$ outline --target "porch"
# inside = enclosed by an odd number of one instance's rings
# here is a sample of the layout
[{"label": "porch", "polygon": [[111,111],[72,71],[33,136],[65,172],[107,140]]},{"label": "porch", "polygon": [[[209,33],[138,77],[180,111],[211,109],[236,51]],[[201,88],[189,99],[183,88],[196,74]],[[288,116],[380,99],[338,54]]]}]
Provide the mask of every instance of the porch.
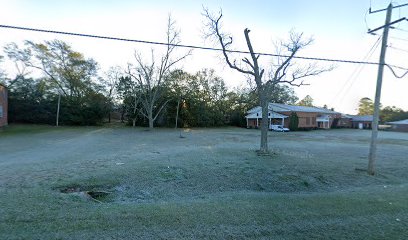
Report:
[{"label": "porch", "polygon": [[[285,118],[287,118],[289,117],[275,112],[269,112],[268,115],[268,123],[269,129],[272,129],[272,126],[280,126],[284,127],[285,123]],[[247,124],[247,128],[259,128],[261,123],[262,118],[260,113],[253,113],[246,116]]]},{"label": "porch", "polygon": [[330,122],[331,116],[329,115],[321,115],[316,118],[317,126],[318,128],[325,129],[330,129],[330,124],[331,126]]}]

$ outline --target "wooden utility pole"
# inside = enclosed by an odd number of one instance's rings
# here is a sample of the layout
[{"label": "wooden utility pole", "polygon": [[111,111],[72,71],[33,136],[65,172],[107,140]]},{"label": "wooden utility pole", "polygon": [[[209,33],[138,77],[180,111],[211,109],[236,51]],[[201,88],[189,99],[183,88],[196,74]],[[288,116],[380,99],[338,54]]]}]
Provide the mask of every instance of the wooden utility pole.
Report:
[{"label": "wooden utility pole", "polygon": [[385,57],[387,45],[388,36],[392,12],[393,7],[391,2],[387,8],[387,11],[382,40],[381,52],[380,55],[378,71],[375,98],[374,107],[374,111],[372,127],[372,134],[369,153],[368,170],[368,175],[375,175],[375,165],[377,146],[378,129],[379,115],[379,110],[382,84],[383,74],[385,63]]},{"label": "wooden utility pole", "polygon": [[57,110],[56,123],[57,128],[59,125],[59,117],[60,107],[61,93],[59,93],[58,100]]}]

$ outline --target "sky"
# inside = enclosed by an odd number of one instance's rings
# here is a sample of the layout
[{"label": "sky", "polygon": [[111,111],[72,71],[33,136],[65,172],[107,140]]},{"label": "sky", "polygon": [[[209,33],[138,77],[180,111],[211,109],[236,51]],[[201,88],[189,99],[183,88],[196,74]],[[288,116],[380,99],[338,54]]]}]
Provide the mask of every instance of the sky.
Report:
[{"label": "sky", "polygon": [[[1,7],[0,24],[117,37],[161,42],[165,41],[167,18],[171,15],[181,33],[181,43],[188,45],[219,47],[216,43],[203,39],[204,25],[203,6],[214,12],[222,9],[224,30],[233,36],[235,50],[247,50],[242,30],[249,28],[252,43],[256,52],[274,53],[276,41],[287,39],[291,30],[314,39],[313,44],[299,52],[299,56],[378,62],[381,44],[376,44],[380,36],[367,34],[368,30],[384,25],[385,11],[374,14],[367,14],[370,7],[374,10],[386,8],[390,1],[382,0],[338,0],[334,1],[320,0],[284,0],[223,1],[177,0],[170,1],[158,0],[154,1],[124,0],[120,1],[106,0],[62,0],[58,1],[52,0],[0,0]],[[317,106],[325,105],[338,111],[351,114],[357,113],[358,101],[365,96],[374,99],[378,67],[374,65],[335,63],[335,70],[307,79],[309,85],[293,88],[300,99],[307,95],[311,96]],[[112,66],[124,66],[135,61],[133,56],[135,51],[142,53],[147,58],[151,48],[161,48],[145,44],[93,39],[23,31],[0,28],[0,47],[10,42],[21,43],[25,40],[40,42],[47,40],[59,39],[67,42],[77,51],[82,52],[86,57],[95,59],[99,63],[102,73]],[[185,61],[176,66],[192,73],[205,68],[215,69],[217,75],[223,78],[230,88],[247,86],[247,81],[245,76],[228,68],[220,52],[198,50],[194,50],[191,56]],[[391,28],[386,57],[386,63],[408,68],[408,20]],[[394,77],[387,68],[384,75],[381,101],[383,106],[396,106],[408,111],[407,91],[408,87],[408,76],[401,79]],[[392,20],[408,16],[408,7],[393,9]],[[261,56],[262,67],[268,70],[271,60],[267,56]],[[317,62],[322,67],[329,67],[333,63]],[[310,62],[298,60],[299,67]],[[406,2],[392,2],[395,7]],[[181,55],[186,49],[177,49]],[[401,76],[405,71],[396,69]],[[381,29],[375,33],[383,34]],[[13,71],[5,64],[8,71]]]}]

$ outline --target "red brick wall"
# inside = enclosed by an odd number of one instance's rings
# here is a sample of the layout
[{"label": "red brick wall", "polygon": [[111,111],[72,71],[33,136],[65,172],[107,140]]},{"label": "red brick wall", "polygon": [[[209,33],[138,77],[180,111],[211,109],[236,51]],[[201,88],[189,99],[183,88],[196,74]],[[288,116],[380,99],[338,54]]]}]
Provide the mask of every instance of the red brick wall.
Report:
[{"label": "red brick wall", "polygon": [[4,86],[0,85],[0,107],[1,105],[3,112],[3,114],[0,118],[0,127],[6,126],[8,123],[7,119],[8,115],[8,104],[7,99],[8,101],[7,94],[7,90]]},{"label": "red brick wall", "polygon": [[[257,119],[249,119],[247,120],[248,122],[248,126],[246,127],[251,128],[256,128],[257,126]],[[259,125],[261,120],[261,118],[259,121]]]},{"label": "red brick wall", "polygon": [[350,118],[340,118],[338,122],[337,128],[338,127],[350,128],[352,127],[352,123]]},{"label": "red brick wall", "polygon": [[393,131],[408,132],[408,125],[406,124],[394,124],[396,125],[392,125],[391,130]]},{"label": "red brick wall", "polygon": [[[301,128],[313,128],[317,127],[317,121],[316,123],[317,113],[303,112],[296,112],[297,115],[299,119],[299,122],[298,127]],[[288,127],[289,125],[290,117],[285,119],[285,127]],[[282,112],[280,113],[289,116],[291,115],[291,112]]]}]

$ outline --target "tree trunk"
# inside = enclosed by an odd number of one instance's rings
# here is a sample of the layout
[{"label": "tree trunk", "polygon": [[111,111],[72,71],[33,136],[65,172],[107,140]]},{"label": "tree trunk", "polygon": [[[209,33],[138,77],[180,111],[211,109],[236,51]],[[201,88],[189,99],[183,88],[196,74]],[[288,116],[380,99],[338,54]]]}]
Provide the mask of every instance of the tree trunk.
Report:
[{"label": "tree trunk", "polygon": [[153,129],[154,127],[154,122],[153,113],[153,109],[151,108],[150,107],[148,113],[149,129]]},{"label": "tree trunk", "polygon": [[133,118],[132,121],[132,126],[135,127],[136,119],[137,118]]},{"label": "tree trunk", "polygon": [[179,98],[177,104],[176,118],[175,121],[175,129],[177,129],[178,123],[179,108],[181,98]]},{"label": "tree trunk", "polygon": [[268,128],[269,130],[268,121],[269,123],[268,114],[268,102],[265,98],[264,96],[260,96],[260,103],[262,110],[261,130],[261,136],[260,149],[259,153],[262,154],[267,154],[268,152],[268,138],[267,140],[268,134]]},{"label": "tree trunk", "polygon": [[121,123],[124,123],[124,119],[125,111],[126,111],[125,106],[122,107],[121,116]]},{"label": "tree trunk", "polygon": [[154,127],[153,121],[154,122],[152,118],[149,118],[149,128],[151,129],[155,128]]}]

